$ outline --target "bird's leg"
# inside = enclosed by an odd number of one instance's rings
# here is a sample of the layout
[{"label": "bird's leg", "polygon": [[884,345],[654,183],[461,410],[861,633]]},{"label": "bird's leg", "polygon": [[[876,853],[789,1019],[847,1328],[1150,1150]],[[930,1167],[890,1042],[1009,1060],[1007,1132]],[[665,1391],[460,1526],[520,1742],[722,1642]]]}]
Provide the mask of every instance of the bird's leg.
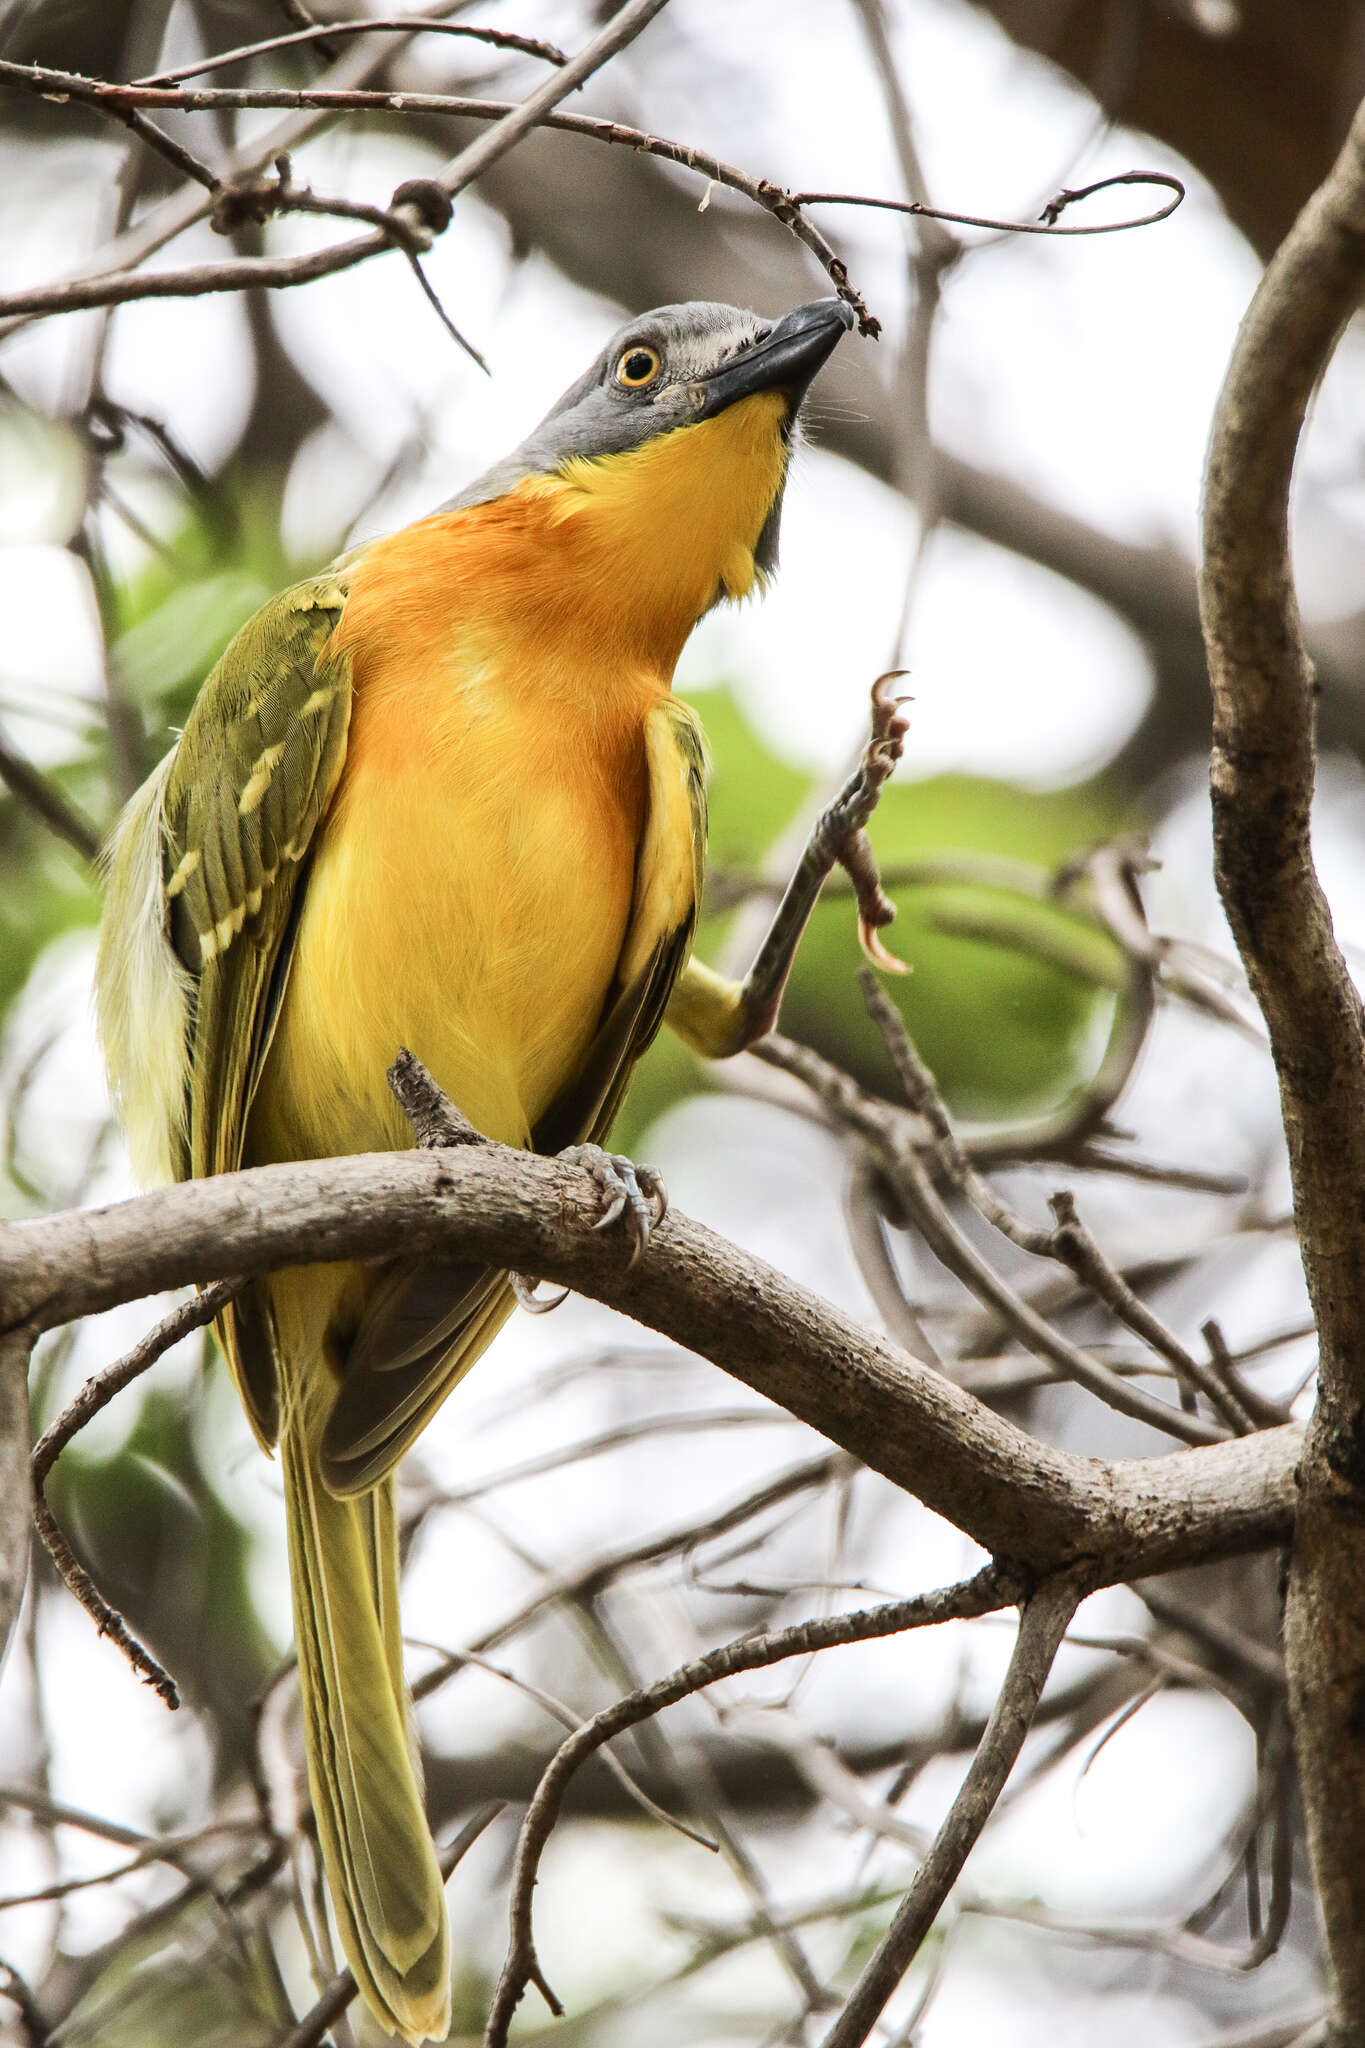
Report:
[{"label": "bird's leg", "polygon": [[668,1198],[661,1175],[653,1168],[633,1163],[628,1157],[607,1152],[594,1143],[569,1146],[557,1155],[563,1161],[585,1168],[594,1179],[602,1197],[603,1209],[593,1228],[604,1231],[622,1220],[632,1240],[631,1266],[648,1244],[652,1230],[663,1222],[668,1210]]},{"label": "bird's leg", "polygon": [[440,1088],[422,1062],[407,1047],[401,1047],[386,1076],[390,1089],[411,1126],[417,1146],[424,1149],[437,1149],[453,1146],[484,1144],[488,1141]]},{"label": "bird's leg", "polygon": [[907,700],[890,695],[890,686],[901,671],[880,676],[872,690],[872,734],[857,770],[819,817],[744,981],[731,982],[693,959],[681,977],[667,1011],[668,1022],[704,1056],[722,1059],[743,1050],[774,1027],[797,947],[826,878],[837,864],[844,866],[857,897],[860,941],[874,963],[897,972],[905,969],[882,945],[878,933],[896,914],[883,889],[865,827],[900,757],[908,722],[900,706]]},{"label": "bird's leg", "polygon": [[[669,1198],[658,1170],[634,1163],[626,1156],[609,1153],[594,1143],[566,1147],[558,1156],[568,1164],[584,1167],[592,1176],[602,1197],[602,1212],[593,1227],[601,1231],[623,1218],[632,1241],[631,1266],[647,1246],[652,1230],[666,1218]],[[404,1046],[387,1075],[391,1089],[412,1126],[419,1147],[435,1147],[489,1142],[438,1087],[422,1062]],[[544,1298],[538,1294],[539,1278],[510,1270],[508,1277],[521,1308],[538,1315],[557,1308],[568,1296],[568,1288]]]}]

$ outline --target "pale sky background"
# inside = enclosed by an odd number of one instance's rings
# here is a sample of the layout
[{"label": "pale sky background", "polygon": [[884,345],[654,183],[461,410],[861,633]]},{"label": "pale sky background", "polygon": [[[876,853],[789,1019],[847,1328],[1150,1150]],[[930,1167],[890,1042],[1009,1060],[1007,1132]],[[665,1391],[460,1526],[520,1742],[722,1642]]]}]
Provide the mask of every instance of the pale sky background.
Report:
[{"label": "pale sky background", "polygon": [[[957,0],[896,0],[896,42],[931,193],[963,210],[1028,217],[1059,186],[1138,166],[1179,171],[1190,197],[1167,224],[1111,239],[1007,242],[975,254],[949,281],[935,343],[932,413],[941,442],[1119,536],[1193,546],[1207,420],[1258,264],[1198,176],[1147,137],[1098,133],[1089,99]],[[427,262],[433,285],[493,367],[490,381],[456,351],[394,258],[278,298],[279,331],[338,416],[305,447],[285,490],[285,532],[305,558],[333,545],[417,422],[426,460],[364,515],[368,533],[426,512],[522,436],[623,316],[533,259],[513,268],[502,223],[471,196]],[[953,531],[930,543],[903,658],[915,697],[907,776],[959,769],[1056,786],[1102,764],[1138,721],[1150,683],[1145,651],[1113,613],[1045,572]],[[685,688],[731,679],[767,741],[794,762],[830,773],[861,733],[868,680],[890,661],[914,521],[894,493],[820,448],[819,400],[784,512],[783,574],[768,600],[705,620],[683,659]],[[900,193],[876,82],[850,12],[809,0],[678,0],[586,105],[633,103],[642,122],[794,186]],[[1168,1694],[1116,1735],[1085,1776],[1045,1776],[1016,1803],[970,1866],[969,1888],[1100,1914],[1163,1910],[1235,1817],[1254,1766],[1245,1726],[1221,1700]],[[473,1476],[654,1403],[734,1408],[748,1398],[707,1367],[645,1371],[659,1346],[584,1303],[537,1323],[521,1317],[422,1440],[421,1461],[447,1478]],[[0,422],[0,727],[43,764],[72,747],[71,707],[98,695],[100,650],[89,583],[63,543],[79,484],[59,444]],[[677,1203],[861,1314],[872,1315],[841,1234],[838,1154],[828,1137],[761,1105],[710,1098],[671,1113],[650,1143]],[[922,2042],[1056,2048],[1104,2036],[1108,2048],[1201,2043],[1206,2023],[1154,1959],[1145,1984],[1110,1994],[1047,1939],[964,1919]],[[136,1824],[209,1798],[206,1749],[188,1713],[170,1723],[70,1604],[49,1603],[45,1649],[55,1792]],[[621,1852],[619,1830],[577,1826],[553,1844],[537,1903],[548,1969],[572,2004],[587,1998],[622,1954],[665,1952],[659,1912],[741,1910],[710,1857],[671,1836]],[[497,1509],[518,1541],[559,1563],[687,1508],[700,1471],[718,1503],[809,1437],[778,1417],[771,1428],[716,1433],[702,1465],[665,1442],[628,1467],[590,1467],[512,1490]],[[209,299],[131,306],[116,318],[106,383],[123,404],[156,413],[206,468],[227,458],[249,407],[240,306]],[[1274,1092],[1259,1052],[1175,1015],[1164,1020],[1122,1118],[1164,1153],[1176,1127],[1191,1158],[1252,1165],[1276,1139]],[[837,1654],[805,1684],[800,1707],[826,1733],[889,1737],[930,1727],[966,1660],[983,1695],[1008,1651],[1008,1630],[984,1626]],[[87,1007],[93,944],[74,937],[42,960],[0,1057],[10,1079],[47,1034],[53,1038],[28,1114],[76,1168],[107,1106]],[[118,145],[62,150],[63,178],[0,148],[0,290],[60,273],[101,232]],[[493,1528],[455,1512],[430,1531],[410,1571],[406,1620],[412,1634],[460,1641],[509,1604],[525,1575]],[[234,1507],[258,1530],[261,1601],[282,1643],[289,1632],[277,1470],[258,1456],[221,1374],[200,1411]],[[1157,922],[1228,948],[1208,877],[1206,804],[1195,776],[1158,836]],[[899,1591],[953,1577],[972,1563],[964,1539],[867,1481],[865,1553]],[[1320,395],[1303,465],[1343,521],[1360,517],[1360,349],[1349,346]],[[1274,1241],[1184,1308],[1225,1317],[1230,1339],[1297,1314],[1302,1294],[1292,1257]],[[321,189],[374,199],[422,169],[421,150],[344,132],[310,144],[295,166]],[[888,216],[822,215],[895,347],[905,319],[902,229]],[[1359,776],[1333,765],[1324,781],[1324,869],[1348,943],[1365,925]],[[71,317],[0,349],[0,369],[37,408],[60,404],[85,345],[86,322]],[[1299,533],[1305,608],[1344,613],[1365,601],[1363,561],[1316,514]],[[786,1895],[823,1892],[857,1853],[824,1828],[775,1834],[761,1854]],[[428,1724],[442,1747],[472,1751],[510,1711],[495,1682],[471,1675],[450,1689]],[[772,1994],[771,1964],[752,1957],[690,1993],[691,2041],[724,2048],[722,2013]],[[555,1361],[622,1336],[642,1352],[641,1370],[528,1405],[525,1390]],[[501,1926],[496,1856],[482,1848],[452,1898],[462,1936],[494,1953]],[[660,1671],[692,1648],[689,1618],[675,1597],[638,1598]],[[69,1371],[92,1370],[146,1327],[146,1304],[85,1330]],[[492,9],[488,18],[578,44],[580,9],[547,3]],[[170,516],[172,495],[151,469],[123,465],[123,487],[150,524]],[[1308,1994],[1301,1966],[1284,1956],[1246,1994],[1261,2009]],[[111,1900],[98,1890],[70,1902],[70,1929],[92,1946],[113,1931]],[[794,1578],[819,1567],[820,1533],[803,1523],[771,1556]],[[1102,1235],[1130,1223],[1123,1184],[1098,1183],[1086,1211]],[[904,1810],[931,1825],[954,1787],[930,1771]],[[1119,1592],[1090,1603],[1090,1628],[1136,1626],[1135,1602]],[[35,1908],[0,1943],[23,1968],[47,1925]],[[0,1695],[0,1752],[24,1707],[17,1666]],[[26,1870],[14,1833],[0,1836],[0,1891],[18,1887]],[[293,220],[270,229],[272,247],[294,249],[332,230]],[[112,1144],[93,1193],[131,1191],[120,1147]],[[200,229],[157,259],[178,264],[222,252]],[[98,1421],[91,1442],[118,1442],[136,1413],[127,1400]],[[1165,1197],[1143,1219],[1199,1218],[1198,1198]],[[101,1868],[108,1852],[71,1837],[71,1868]],[[194,54],[178,7],[164,61]],[[109,545],[132,567],[142,545],[111,522]],[[758,1680],[731,1701],[781,1696]],[[1138,1441],[1112,1417],[1113,1450]],[[1308,1359],[1285,1354],[1285,1385]]]}]

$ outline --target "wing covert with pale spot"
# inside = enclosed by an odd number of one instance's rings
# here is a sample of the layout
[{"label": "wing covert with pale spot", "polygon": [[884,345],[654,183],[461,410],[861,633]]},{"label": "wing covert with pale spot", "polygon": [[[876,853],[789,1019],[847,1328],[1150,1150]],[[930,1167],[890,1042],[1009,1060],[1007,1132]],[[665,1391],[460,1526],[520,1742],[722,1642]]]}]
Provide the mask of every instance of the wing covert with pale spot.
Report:
[{"label": "wing covert with pale spot", "polygon": [[[234,1171],[242,1162],[246,1123],[288,977],[296,910],[313,837],[335,790],[344,763],[351,704],[350,660],[329,645],[346,600],[345,579],[330,573],[297,585],[268,604],[244,626],[205,683],[177,748],[162,812],[163,877],[168,937],[193,984],[184,1177]],[[225,1312],[221,1328],[230,1364],[258,1435],[272,1441],[277,1423],[273,1355],[259,1302],[249,1293]]]}]

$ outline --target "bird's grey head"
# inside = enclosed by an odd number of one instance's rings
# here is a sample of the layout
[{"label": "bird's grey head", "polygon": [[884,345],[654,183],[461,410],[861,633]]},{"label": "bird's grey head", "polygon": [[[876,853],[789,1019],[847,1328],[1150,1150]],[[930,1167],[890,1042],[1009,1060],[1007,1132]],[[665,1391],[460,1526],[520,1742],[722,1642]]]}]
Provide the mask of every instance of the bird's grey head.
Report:
[{"label": "bird's grey head", "polygon": [[[503,496],[528,476],[554,474],[575,460],[606,458],[633,450],[662,435],[713,417],[741,399],[768,390],[785,395],[789,408],[782,430],[788,439],[809,383],[855,319],[849,306],[835,297],[803,305],[774,323],[747,310],[716,302],[691,302],[654,309],[619,328],[590,367],[567,390],[523,443],[451,501],[450,510],[476,506]],[[780,493],[754,553],[759,570],[775,566],[781,505]]]}]

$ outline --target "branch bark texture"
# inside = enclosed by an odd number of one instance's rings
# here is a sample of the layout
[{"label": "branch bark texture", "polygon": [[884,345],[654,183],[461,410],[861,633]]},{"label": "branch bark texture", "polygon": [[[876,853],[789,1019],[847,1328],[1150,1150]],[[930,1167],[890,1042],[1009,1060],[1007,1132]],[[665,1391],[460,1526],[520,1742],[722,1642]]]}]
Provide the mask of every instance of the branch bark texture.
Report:
[{"label": "branch bark texture", "polygon": [[1291,1698],[1314,1864],[1337,1988],[1336,2044],[1365,2044],[1365,1039],[1360,1001],[1337,943],[1312,856],[1309,824],[1314,780],[1314,682],[1300,627],[1289,554],[1289,498],[1295,454],[1309,399],[1365,284],[1365,110],[1362,106],[1332,172],[1304,210],[1266,273],[1243,323],[1214,422],[1206,495],[1201,602],[1214,702],[1212,785],[1216,873],[1225,908],[1270,1034],[1280,1091],[1304,1269],[1321,1340],[1319,1395],[1305,1449],[1286,1622]]},{"label": "branch bark texture", "polygon": [[30,1434],[27,1371],[32,1336],[20,1327],[0,1334],[0,1665],[1,1669],[19,1616],[28,1574],[32,1504],[29,1447]]},{"label": "branch bark texture", "polygon": [[606,1303],[700,1353],[947,1517],[993,1554],[1044,1572],[1095,1560],[1104,1582],[1282,1543],[1291,1527],[1299,1431],[1292,1426],[1167,1457],[1108,1463],[1055,1450],[1012,1426],[914,1356],[866,1330],[825,1301],[673,1209],[633,1270],[620,1235],[594,1231],[601,1204],[590,1174],[574,1165],[489,1145],[273,1166],[164,1189],[105,1209],[72,1212],[0,1230],[0,1294],[8,1324],[40,1330],[152,1292],[312,1260],[426,1253],[472,1257],[536,1274]]}]

